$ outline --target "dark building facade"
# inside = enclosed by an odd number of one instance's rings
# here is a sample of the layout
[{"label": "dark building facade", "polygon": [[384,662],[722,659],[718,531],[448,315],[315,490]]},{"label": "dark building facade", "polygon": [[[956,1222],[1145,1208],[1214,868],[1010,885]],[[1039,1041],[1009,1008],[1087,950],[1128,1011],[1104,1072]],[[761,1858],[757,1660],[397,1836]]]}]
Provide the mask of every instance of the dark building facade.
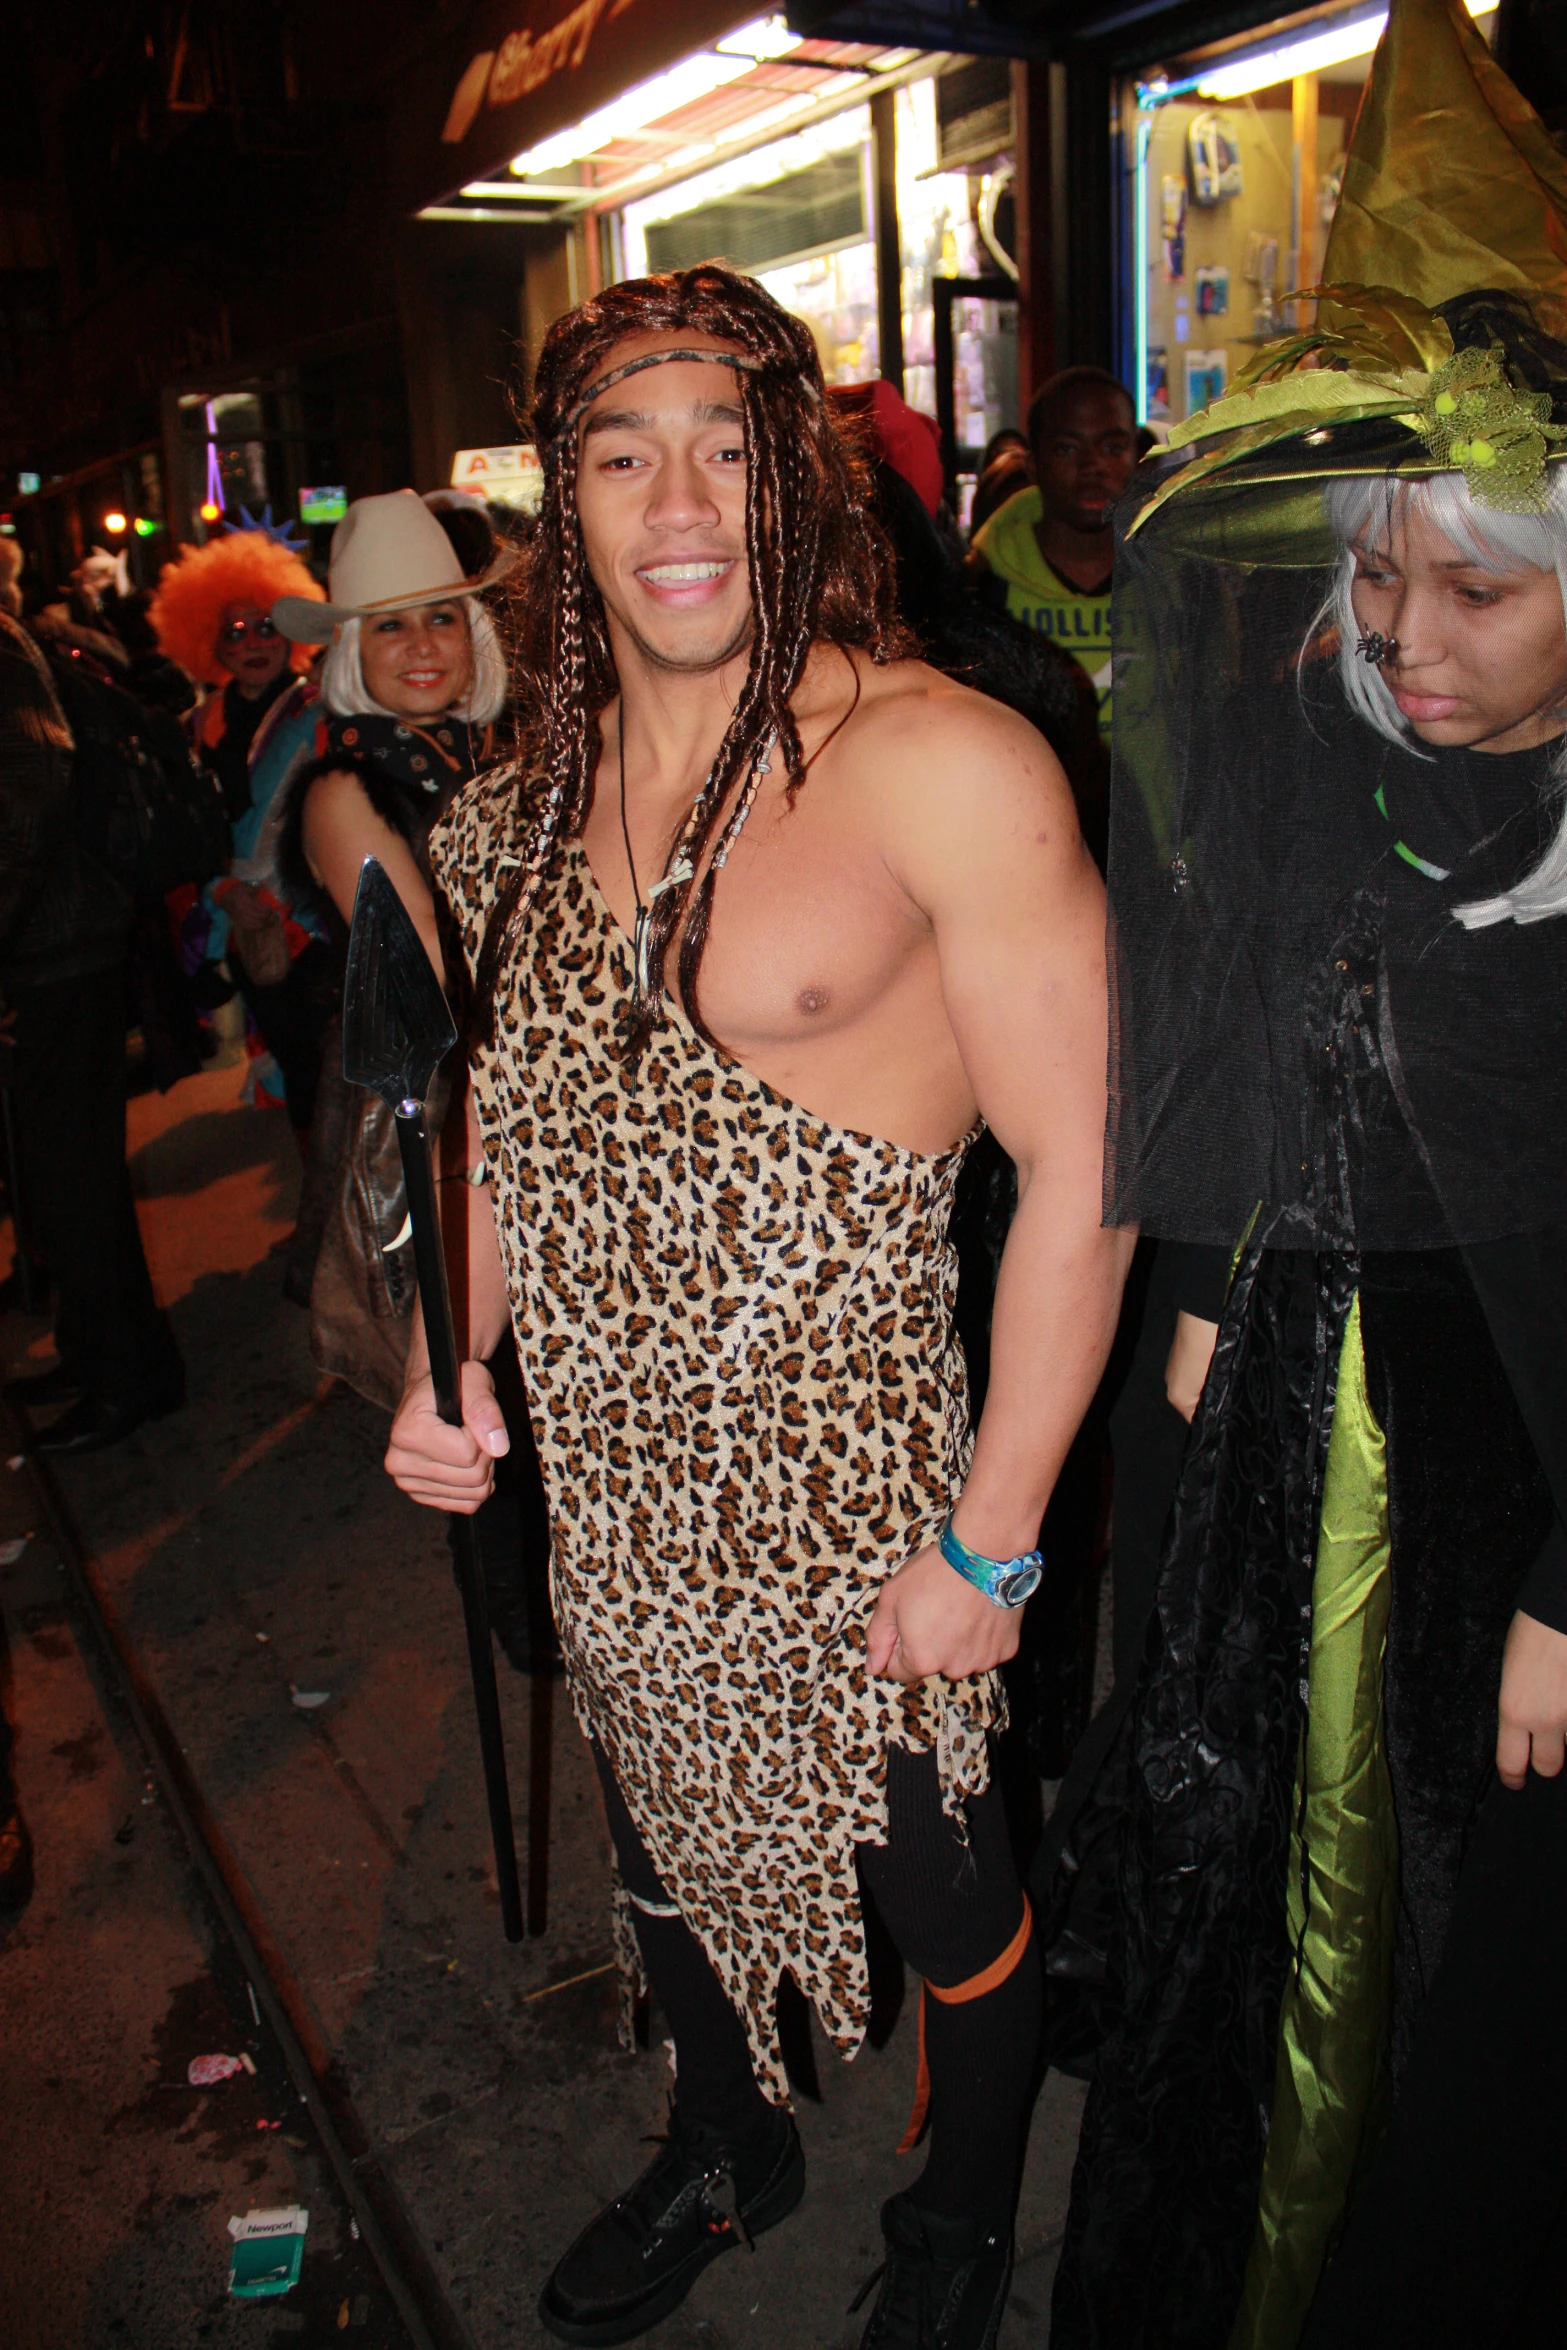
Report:
[{"label": "dark building facade", "polygon": [[[455,452],[515,443],[514,395],[551,317],[613,277],[708,250],[755,269],[813,324],[830,375],[886,374],[941,422],[955,484],[997,422],[1017,423],[1031,388],[1063,363],[1092,360],[1118,369],[1151,423],[1182,418],[1226,381],[1312,275],[1377,21],[1375,0],[1278,12],[1267,0],[800,0],[752,18],[726,0],[284,0],[18,0],[0,98],[0,523],[24,540],[34,578],[57,585],[93,543],[122,548],[143,583],[176,546],[240,507],[300,523],[302,490],[368,491],[448,480]],[[1567,118],[1567,0],[1471,0],[1480,23],[1549,118]],[[1236,150],[1212,186],[1204,159]],[[331,529],[303,522],[319,558]]]},{"label": "dark building facade", "polygon": [[7,71],[0,203],[0,499],[38,574],[57,582],[93,543],[126,548],[133,572],[147,581],[178,542],[202,535],[202,505],[298,517],[302,487],[343,484],[352,496],[441,475],[452,446],[514,438],[508,395],[524,334],[525,227],[500,247],[461,228],[409,223],[399,205],[390,132],[400,88],[419,70],[447,8],[340,0],[330,7],[195,0],[125,7],[27,0]]}]

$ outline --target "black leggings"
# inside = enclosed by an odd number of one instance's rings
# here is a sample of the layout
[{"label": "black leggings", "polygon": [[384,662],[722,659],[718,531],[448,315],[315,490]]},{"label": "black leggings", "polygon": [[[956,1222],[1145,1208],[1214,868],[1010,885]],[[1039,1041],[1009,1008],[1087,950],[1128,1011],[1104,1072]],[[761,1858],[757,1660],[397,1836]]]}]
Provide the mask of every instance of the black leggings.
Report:
[{"label": "black leggings", "polygon": [[[1018,1934],[1023,1905],[997,1782],[965,1805],[967,1842],[942,1810],[935,1754],[893,1747],[888,1756],[888,1843],[857,1848],[860,1879],[904,1959],[927,1983],[950,1991],[991,1967]],[[1042,1988],[1037,1950],[1031,1939],[1019,1961],[996,1987],[959,2004],[927,2001],[924,2032],[931,2087],[930,2157],[912,2193],[925,2208],[1005,2226],[1010,2221],[1040,2033]],[[660,1880],[602,1752],[594,1747],[620,1874],[632,1904],[644,1968],[675,2037],[679,2109],[743,2142],[768,2127],[771,2111],[755,2079],[743,2027],[709,1962]]]},{"label": "black leggings", "polygon": [[268,1050],[276,1061],[284,1081],[288,1116],[297,1135],[306,1136],[311,1125],[321,1068],[323,1043],[341,986],[333,950],[322,940],[313,940],[293,960],[284,980],[263,987],[241,970],[239,978],[240,991]]}]

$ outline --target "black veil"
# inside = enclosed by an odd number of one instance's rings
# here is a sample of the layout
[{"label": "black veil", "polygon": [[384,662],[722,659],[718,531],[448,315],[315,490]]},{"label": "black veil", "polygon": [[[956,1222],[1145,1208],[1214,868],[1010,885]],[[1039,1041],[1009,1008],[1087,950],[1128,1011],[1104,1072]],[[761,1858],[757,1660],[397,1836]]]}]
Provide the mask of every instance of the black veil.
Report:
[{"label": "black veil", "polygon": [[1168,500],[1140,531],[1131,526],[1171,469],[1144,470],[1118,517],[1110,860],[1112,1048],[1105,1219],[1184,1241],[1233,1245],[1253,1222],[1281,1245],[1393,1249],[1476,1243],[1559,1224],[1567,1175],[1567,915],[1469,930],[1453,909],[1498,895],[1534,867],[1560,825],[1559,743],[1514,755],[1437,751],[1390,741],[1349,707],[1327,604],[1337,552],[1323,504],[1327,479],[1408,466],[1408,437],[1364,421],[1330,428]]}]

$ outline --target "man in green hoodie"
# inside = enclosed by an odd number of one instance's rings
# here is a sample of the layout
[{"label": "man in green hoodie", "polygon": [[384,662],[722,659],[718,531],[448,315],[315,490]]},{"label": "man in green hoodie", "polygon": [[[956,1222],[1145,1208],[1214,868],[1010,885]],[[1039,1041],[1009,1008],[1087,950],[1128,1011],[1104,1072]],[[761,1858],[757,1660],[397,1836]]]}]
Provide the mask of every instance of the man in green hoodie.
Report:
[{"label": "man in green hoodie", "polygon": [[1097,695],[1101,733],[1108,738],[1110,722],[1110,591],[1114,549],[1110,516],[1135,464],[1135,414],[1131,397],[1115,377],[1099,367],[1072,366],[1045,382],[1030,404],[1027,427],[1038,486],[1020,491],[993,514],[972,542],[971,563],[983,598],[1056,641],[1082,665]]}]

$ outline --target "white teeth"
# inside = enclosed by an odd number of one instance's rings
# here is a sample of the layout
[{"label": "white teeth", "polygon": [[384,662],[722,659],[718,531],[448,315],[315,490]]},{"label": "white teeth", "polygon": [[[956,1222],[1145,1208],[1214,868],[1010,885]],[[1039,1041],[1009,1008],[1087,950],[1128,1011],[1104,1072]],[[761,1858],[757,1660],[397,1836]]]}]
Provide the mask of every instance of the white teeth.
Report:
[{"label": "white teeth", "polygon": [[669,564],[646,568],[642,575],[648,581],[659,584],[685,584],[718,577],[729,568],[728,562],[708,561]]}]

